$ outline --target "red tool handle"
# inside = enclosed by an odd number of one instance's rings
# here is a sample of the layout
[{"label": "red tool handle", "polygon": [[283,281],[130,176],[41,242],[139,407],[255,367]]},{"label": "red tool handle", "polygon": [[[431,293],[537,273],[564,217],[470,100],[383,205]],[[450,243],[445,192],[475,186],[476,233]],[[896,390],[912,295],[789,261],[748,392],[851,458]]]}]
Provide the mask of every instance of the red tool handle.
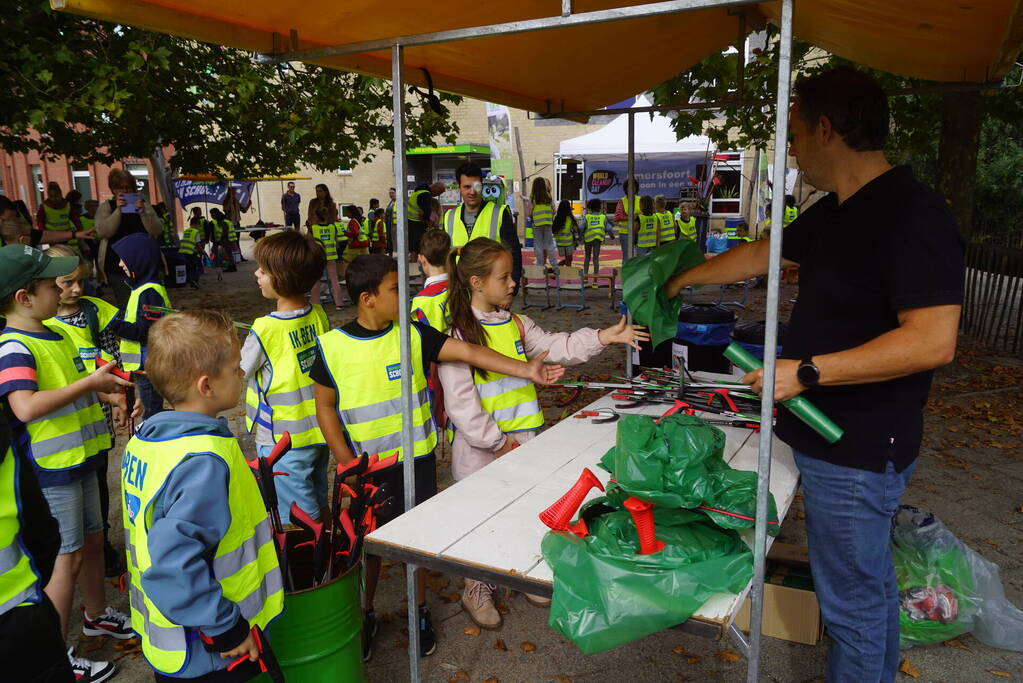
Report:
[{"label": "red tool handle", "polygon": [[291,437],[289,432],[285,431],[277,442],[268,456],[266,456],[266,460],[271,467],[284,455],[291,449]]},{"label": "red tool handle", "polygon": [[[131,373],[123,370],[117,367],[116,367],[110,372],[115,376],[127,381],[131,381]],[[95,360],[97,368],[103,367],[110,363],[110,362],[97,355]]]},{"label": "red tool handle", "polygon": [[374,454],[373,458],[377,458],[375,461],[371,459],[370,465],[367,469],[367,473],[372,472],[376,472],[396,464],[398,461],[398,453],[396,452],[389,457],[382,459],[380,459]]},{"label": "red tool handle", "polygon": [[690,415],[695,415],[695,408],[690,404],[681,400],[676,400],[671,408],[670,408],[660,416],[656,422],[661,422],[659,421],[666,417],[681,412]]}]

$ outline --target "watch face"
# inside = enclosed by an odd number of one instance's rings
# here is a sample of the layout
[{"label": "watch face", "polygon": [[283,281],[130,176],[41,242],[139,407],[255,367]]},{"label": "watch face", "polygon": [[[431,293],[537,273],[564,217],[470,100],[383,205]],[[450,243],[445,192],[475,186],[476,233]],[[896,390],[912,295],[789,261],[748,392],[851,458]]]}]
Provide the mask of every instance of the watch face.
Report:
[{"label": "watch face", "polygon": [[813,386],[817,384],[819,377],[819,371],[816,366],[810,363],[804,363],[799,366],[797,370],[797,379],[806,386]]}]

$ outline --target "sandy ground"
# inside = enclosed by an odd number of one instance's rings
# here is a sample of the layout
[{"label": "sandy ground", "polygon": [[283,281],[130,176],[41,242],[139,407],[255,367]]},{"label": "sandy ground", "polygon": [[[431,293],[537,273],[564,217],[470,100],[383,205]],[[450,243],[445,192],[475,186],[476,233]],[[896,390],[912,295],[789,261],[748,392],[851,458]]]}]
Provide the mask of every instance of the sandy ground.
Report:
[{"label": "sandy ground", "polygon": [[[993,357],[974,341],[963,339],[955,362],[939,371],[926,413],[926,434],[918,467],[903,501],[932,511],[969,546],[1000,566],[1007,597],[1023,606],[1023,394],[1023,360]],[[745,661],[729,661],[734,648],[728,639],[715,641],[668,630],[606,653],[586,656],[546,625],[546,611],[531,606],[519,595],[507,597],[505,623],[501,631],[470,635],[463,630],[472,625],[457,602],[445,603],[440,594],[460,592],[461,578],[437,574],[432,577],[429,601],[439,642],[437,654],[421,661],[423,681],[632,681],[636,683],[697,680],[745,681]],[[1023,679],[1023,654],[992,649],[966,634],[950,646],[919,647],[902,653],[919,672],[919,680],[953,682]],[[408,680],[407,638],[402,567],[386,566],[376,600],[381,623],[373,660],[366,666],[369,679],[377,683]],[[256,287],[250,260],[219,280],[216,271],[205,273],[202,290],[172,289],[171,298],[177,308],[223,308],[236,320],[247,322],[273,308]],[[763,639],[762,680],[792,682],[823,681],[827,637],[816,647],[767,638]],[[592,295],[591,308],[583,311],[530,309],[527,313],[546,329],[560,331],[607,326],[616,320],[604,296]],[[566,378],[597,378],[622,371],[624,354],[615,349],[584,365],[569,370]],[[126,683],[153,680],[144,660],[131,653],[117,661],[121,671],[115,680]],[[797,543],[806,542],[799,496],[782,527],[780,540]],[[765,289],[752,290],[748,310],[739,309],[740,322],[763,319]],[[101,640],[80,643],[82,653],[97,659],[117,656],[123,653]],[[549,424],[555,423],[564,409],[553,404],[565,395],[551,389],[540,393]],[[251,439],[245,434],[242,403],[227,416],[247,451],[252,450]],[[118,495],[118,464],[124,436],[111,455],[111,496]],[[449,452],[439,459],[439,484],[444,487],[451,485]],[[787,318],[797,286],[785,285],[782,291],[782,319]],[[332,322],[340,325],[355,316],[353,307],[328,312]],[[127,597],[110,584],[110,603],[127,612]],[[121,523],[115,502],[112,539],[121,548]],[[574,411],[599,395],[593,391],[576,399],[569,409]],[[695,301],[717,301],[717,290],[698,291]],[[73,621],[72,642],[79,638]],[[528,653],[521,645],[534,645]]]}]

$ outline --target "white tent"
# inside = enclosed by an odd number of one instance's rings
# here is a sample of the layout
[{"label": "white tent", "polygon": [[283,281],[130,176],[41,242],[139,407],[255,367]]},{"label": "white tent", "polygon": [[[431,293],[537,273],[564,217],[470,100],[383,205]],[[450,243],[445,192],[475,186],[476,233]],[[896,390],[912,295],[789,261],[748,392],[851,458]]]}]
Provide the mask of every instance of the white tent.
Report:
[{"label": "white tent", "polygon": [[[666,158],[682,156],[704,155],[713,150],[708,137],[696,135],[677,140],[675,131],[671,127],[671,119],[657,112],[652,116],[645,114],[635,114],[635,160]],[[605,126],[593,132],[561,142],[559,152],[560,158],[586,161],[610,161],[626,159],[627,153],[628,127],[628,114],[621,114]],[[632,107],[647,107],[651,104],[640,95]]]}]

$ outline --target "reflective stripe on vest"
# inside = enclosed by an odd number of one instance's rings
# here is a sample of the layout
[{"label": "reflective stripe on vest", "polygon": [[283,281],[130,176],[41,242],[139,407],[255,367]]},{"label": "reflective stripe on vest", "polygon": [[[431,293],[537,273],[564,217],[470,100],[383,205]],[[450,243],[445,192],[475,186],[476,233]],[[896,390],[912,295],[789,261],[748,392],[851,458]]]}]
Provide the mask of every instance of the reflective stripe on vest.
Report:
[{"label": "reflective stripe on vest", "polygon": [[784,212],[783,227],[785,227],[795,220],[799,216],[799,211],[798,207],[794,206],[786,206]]},{"label": "reflective stripe on vest", "polygon": [[262,371],[258,371],[250,378],[246,391],[246,424],[251,432],[257,423],[272,432],[275,441],[280,439],[285,431],[290,432],[293,448],[301,448],[326,444],[315,415],[314,383],[309,374],[316,355],[316,337],[329,331],[330,325],[321,305],[313,305],[306,314],[292,318],[282,319],[269,315],[255,319],[250,333],[256,336],[270,364],[270,381],[267,387],[260,386]]},{"label": "reflective stripe on vest", "polygon": [[666,212],[656,213],[660,226],[660,241],[662,244],[676,240],[676,235],[675,218],[670,212]]},{"label": "reflective stripe on vest", "polygon": [[55,209],[44,203],[43,204],[45,229],[59,231],[70,231],[73,227],[70,218],[70,205],[68,202],[62,209]]},{"label": "reflective stripe on vest", "polygon": [[[140,310],[140,298],[143,293],[149,290],[154,290],[161,296],[163,306],[170,307],[170,301],[165,287],[160,283],[147,282],[132,290],[126,307],[124,319],[128,323],[136,323]],[[140,370],[143,366],[143,358],[144,354],[142,345],[138,342],[121,338],[119,348],[122,366],[125,371]]]},{"label": "reflective stripe on vest", "polygon": [[202,241],[202,230],[198,228],[188,227],[184,231],[179,244],[179,253],[185,255],[195,255],[198,244]]},{"label": "reflective stripe on vest", "polygon": [[[38,468],[51,471],[65,471],[79,467],[89,458],[111,447],[111,440],[102,409],[91,391],[48,414],[26,423],[29,439],[28,451]],[[53,332],[60,335],[60,340],[46,339],[10,330],[0,336],[0,342],[13,339],[23,343],[33,355],[36,368],[37,391],[53,390],[69,386],[88,374],[74,344],[60,328],[51,328]]]},{"label": "reflective stripe on vest", "polygon": [[694,216],[690,216],[688,220],[683,220],[679,215],[677,222],[681,232],[681,236],[688,239],[695,240],[697,236],[696,218]]},{"label": "reflective stripe on vest", "polygon": [[554,234],[556,247],[572,247],[574,244],[574,236],[572,230],[572,224],[573,218],[570,216],[565,219],[561,230]]},{"label": "reflective stripe on vest", "polygon": [[170,474],[179,464],[196,455],[219,457],[228,467],[227,503],[231,513],[230,525],[216,547],[212,561],[212,575],[220,585],[223,597],[238,605],[243,619],[263,629],[281,612],[283,605],[283,584],[272,535],[258,488],[235,438],[211,434],[201,434],[149,442],[136,436],[126,446],[121,465],[123,515],[128,563],[132,627],[140,636],[144,655],[152,667],[161,673],[176,674],[187,664],[188,643],[198,637],[192,630],[172,622],[162,614],[145,593],[141,576],[151,565],[147,535],[152,526],[154,504]]},{"label": "reflective stripe on vest", "polygon": [[226,241],[230,242],[234,242],[238,241],[238,236],[234,222],[229,219],[225,219],[220,222],[219,228],[224,231],[217,233],[222,236],[226,235]]},{"label": "reflective stripe on vest", "polygon": [[[81,326],[71,324],[59,317],[53,317],[43,322],[49,327],[61,329],[76,347],[79,355],[86,367],[86,371],[90,373],[96,369],[96,360],[97,355],[108,361],[114,361],[113,356],[100,348],[99,340],[93,338],[92,331],[89,326],[87,317]],[[93,305],[96,309],[97,333],[102,333],[113,319],[118,315],[119,309],[105,301],[94,297],[82,296],[80,300],[80,306]]]},{"label": "reflective stripe on vest", "polygon": [[[488,372],[484,379],[478,371],[473,374],[477,392],[483,409],[490,414],[497,423],[502,432],[513,432],[539,429],[543,426],[544,417],[539,404],[535,386],[531,381],[494,372]],[[506,322],[492,324],[481,323],[486,333],[486,346],[503,355],[523,362],[527,362],[518,323],[510,317]]]},{"label": "reflective stripe on vest", "polygon": [[554,212],[551,204],[534,204],[532,211],[532,223],[534,228],[540,228],[549,227],[553,224]]},{"label": "reflective stripe on vest", "polygon": [[423,221],[423,213],[418,204],[418,197],[425,193],[429,193],[429,190],[416,190],[410,193],[406,206],[406,217],[408,221]]},{"label": "reflective stripe on vest", "polygon": [[487,237],[498,242],[502,216],[506,205],[502,204],[499,209],[495,209],[496,204],[492,202],[485,202],[481,207],[470,235],[462,219],[462,203],[446,212],[444,219],[446,231],[451,238],[451,244],[452,248],[463,246],[473,239],[480,237]]},{"label": "reflective stripe on vest", "polygon": [[176,234],[176,229],[169,215],[166,215],[161,218],[162,230],[161,234],[166,245],[173,245]]},{"label": "reflective stripe on vest", "polygon": [[[337,389],[337,411],[356,452],[389,456],[397,450],[400,462],[405,458],[400,446],[403,420],[399,336],[397,325],[370,338],[352,337],[338,327],[317,338],[318,347]],[[412,339],[412,389],[414,458],[427,455],[434,450],[437,440],[424,368],[418,328],[412,326],[416,333]]]},{"label": "reflective stripe on vest", "polygon": [[20,475],[19,470],[21,464],[12,448],[8,447],[0,464],[0,615],[22,604],[41,602],[42,589],[40,579],[21,541]]},{"label": "reflective stripe on vest", "polygon": [[324,247],[327,261],[337,260],[337,252],[336,225],[332,223],[324,225],[315,223],[312,227],[314,238],[318,240]]},{"label": "reflective stripe on vest", "polygon": [[656,215],[646,215],[640,214],[638,217],[639,225],[636,246],[642,248],[651,248],[657,246],[658,222]]},{"label": "reflective stripe on vest", "polygon": [[585,213],[586,227],[586,231],[584,235],[584,242],[604,241],[606,233],[607,220],[606,215],[602,213],[596,214]]},{"label": "reflective stripe on vest", "polygon": [[[626,218],[616,223],[619,229],[619,234],[628,234],[628,222],[627,199],[627,195],[621,199],[623,210],[626,215]],[[640,205],[641,197],[638,195],[634,195],[634,207],[633,218],[636,219],[641,215],[641,210]]]},{"label": "reflective stripe on vest", "polygon": [[449,292],[447,288],[447,281],[435,283],[421,292],[412,299],[411,306],[413,318],[429,325],[440,332],[446,332],[450,324],[447,306]]}]

